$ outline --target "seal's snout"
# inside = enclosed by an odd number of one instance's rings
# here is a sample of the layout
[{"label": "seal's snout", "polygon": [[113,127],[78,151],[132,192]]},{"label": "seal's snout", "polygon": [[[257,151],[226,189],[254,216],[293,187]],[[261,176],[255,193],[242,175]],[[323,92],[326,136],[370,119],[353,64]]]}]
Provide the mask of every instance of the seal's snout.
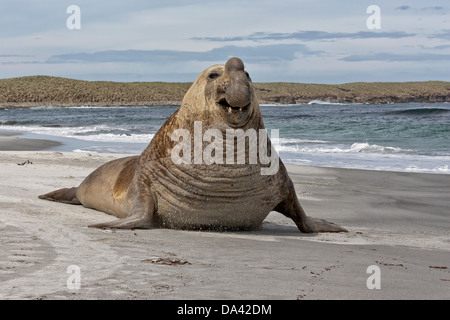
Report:
[{"label": "seal's snout", "polygon": [[232,57],[234,58],[230,58],[226,63],[225,68],[228,72],[233,71],[244,71],[244,64],[241,59],[240,59],[236,57]]},{"label": "seal's snout", "polygon": [[244,64],[241,59],[235,57],[229,59],[225,65],[225,72],[229,79],[229,84],[226,89],[225,94],[226,101],[231,107],[238,108],[243,108],[247,106],[251,103],[252,96],[251,95],[251,86],[250,79],[248,73],[244,69]]},{"label": "seal's snout", "polygon": [[236,128],[245,126],[253,116],[257,107],[257,103],[256,96],[254,92],[253,85],[249,75],[245,70],[245,66],[241,59],[235,57],[228,60],[224,66],[216,67],[208,70],[207,76],[207,84],[205,90],[208,94],[215,102],[217,107],[226,123],[232,127]]}]

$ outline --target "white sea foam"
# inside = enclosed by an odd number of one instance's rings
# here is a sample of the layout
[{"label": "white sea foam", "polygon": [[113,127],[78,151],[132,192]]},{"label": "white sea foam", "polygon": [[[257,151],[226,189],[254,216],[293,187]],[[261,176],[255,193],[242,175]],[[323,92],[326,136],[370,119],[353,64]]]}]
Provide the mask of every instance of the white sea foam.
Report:
[{"label": "white sea foam", "polygon": [[84,127],[69,127],[47,126],[23,126],[10,125],[6,126],[0,126],[1,129],[10,130],[15,130],[24,132],[28,132],[38,134],[51,135],[61,137],[65,137],[81,133],[96,132],[102,130],[106,130],[108,127],[105,125],[92,126]]},{"label": "white sea foam", "polygon": [[[334,146],[330,144],[331,145],[326,146],[320,145],[321,146],[313,145],[304,146],[294,145],[289,145],[283,144],[283,140],[281,140],[279,148],[277,150],[280,152],[288,152],[311,153],[375,153],[380,154],[405,153],[409,153],[415,151],[410,149],[404,149],[397,147],[391,147],[381,146],[374,144],[372,145],[368,143],[353,143],[350,147],[342,145],[338,145]],[[322,144],[327,142],[323,141]]]},{"label": "white sea foam", "polygon": [[448,165],[445,165],[437,166],[433,168],[426,168],[420,167],[416,165],[408,165],[408,167],[404,170],[412,172],[418,172],[441,173],[450,173],[450,170]]},{"label": "white sea foam", "polygon": [[108,106],[96,106],[82,105],[80,106],[70,106],[66,107],[54,106],[44,106],[30,107],[30,109],[36,110],[55,109],[65,108],[66,109],[110,109],[115,108],[113,109],[128,108],[130,107],[126,106],[116,106],[112,107]]},{"label": "white sea foam", "polygon": [[129,143],[125,145],[121,145],[117,143],[110,145],[102,146],[96,145],[84,148],[78,148],[73,150],[73,152],[84,153],[106,153],[127,154],[139,154],[145,149],[145,145],[136,145],[130,146],[130,144]]},{"label": "white sea foam", "polygon": [[371,145],[367,143],[355,143],[351,145],[349,153],[350,152],[363,152],[384,153],[405,153],[412,152],[415,150],[409,149],[404,149],[397,147],[388,147],[376,145],[375,144]]},{"label": "white sea foam", "polygon": [[344,103],[335,103],[326,101],[318,100],[313,100],[309,102],[308,101],[308,105],[316,104],[319,105],[347,105]]},{"label": "white sea foam", "polygon": [[111,142],[119,142],[140,143],[147,143],[151,141],[155,134],[131,134],[133,135],[125,134],[114,134],[106,133],[104,134],[89,135],[73,136],[68,136],[66,137],[87,141]]},{"label": "white sea foam", "polygon": [[271,138],[271,141],[275,143],[282,144],[286,144],[305,143],[316,143],[321,144],[330,143],[330,141],[319,140],[305,139],[287,138]]},{"label": "white sea foam", "polygon": [[86,141],[113,142],[145,143],[148,143],[154,136],[154,134],[136,134],[120,133],[120,130],[114,129],[119,133],[100,133],[98,132],[112,130],[109,126],[105,125],[78,127],[55,127],[33,126],[0,126],[0,128],[10,131],[15,130],[19,131],[58,137],[71,138]]}]

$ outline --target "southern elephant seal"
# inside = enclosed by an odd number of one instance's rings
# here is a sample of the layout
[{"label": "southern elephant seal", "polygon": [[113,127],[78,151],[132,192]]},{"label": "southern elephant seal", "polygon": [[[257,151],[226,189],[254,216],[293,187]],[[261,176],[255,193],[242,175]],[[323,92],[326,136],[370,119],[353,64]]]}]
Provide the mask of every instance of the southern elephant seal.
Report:
[{"label": "southern elephant seal", "polygon": [[225,65],[215,65],[202,72],[187,92],[180,107],[164,124],[141,155],[118,159],[105,164],[90,174],[78,187],[61,189],[38,197],[42,199],[78,204],[114,215],[121,219],[91,226],[101,228],[132,228],[161,227],[188,229],[256,229],[271,211],[277,211],[292,219],[302,232],[339,232],[347,230],[335,224],[306,216],[298,200],[294,187],[285,167],[273,148],[265,130],[257,98],[250,78],[240,58],[230,58]]}]

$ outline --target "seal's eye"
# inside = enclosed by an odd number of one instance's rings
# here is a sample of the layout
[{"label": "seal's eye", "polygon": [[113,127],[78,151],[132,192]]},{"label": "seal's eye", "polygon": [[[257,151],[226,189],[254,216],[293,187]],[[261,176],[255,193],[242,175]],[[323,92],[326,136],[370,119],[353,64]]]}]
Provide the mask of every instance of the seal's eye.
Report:
[{"label": "seal's eye", "polygon": [[245,73],[248,79],[250,80],[251,79],[249,74],[246,70]]},{"label": "seal's eye", "polygon": [[219,73],[215,72],[211,72],[208,76],[209,79],[215,79],[219,77],[220,75]]}]

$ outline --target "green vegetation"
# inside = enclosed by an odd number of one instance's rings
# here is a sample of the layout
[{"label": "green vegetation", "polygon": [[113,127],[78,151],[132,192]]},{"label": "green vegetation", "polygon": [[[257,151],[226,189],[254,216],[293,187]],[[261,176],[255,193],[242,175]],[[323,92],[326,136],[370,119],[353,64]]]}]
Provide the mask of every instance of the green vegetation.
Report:
[{"label": "green vegetation", "polygon": [[[184,95],[192,83],[138,82],[127,83],[100,81],[86,81],[46,76],[29,76],[25,77],[6,79],[0,79],[0,107],[57,106],[71,106],[88,105],[92,106],[133,105],[179,105]],[[299,103],[307,103],[313,100],[348,103],[378,103],[401,102],[439,102],[450,101],[450,82],[432,81],[427,82],[381,83],[352,83],[336,85],[292,83],[254,83],[260,103],[290,104]]]},{"label": "green vegetation", "polygon": [[287,83],[266,83],[254,84],[258,91],[258,95],[263,102],[270,103],[307,103],[313,100],[319,100],[332,102],[349,103],[379,103],[402,102],[441,102],[450,101],[450,82],[430,81],[425,82],[419,82],[387,83],[389,82],[365,83],[362,82],[337,85],[313,84]]}]

